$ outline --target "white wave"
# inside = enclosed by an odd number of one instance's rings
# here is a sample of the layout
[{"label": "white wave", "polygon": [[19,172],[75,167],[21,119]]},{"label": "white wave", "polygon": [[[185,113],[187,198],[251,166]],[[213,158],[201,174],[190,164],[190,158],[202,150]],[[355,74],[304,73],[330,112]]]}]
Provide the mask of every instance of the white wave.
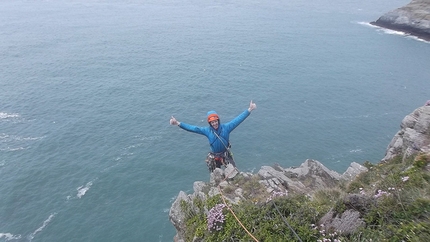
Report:
[{"label": "white wave", "polygon": [[4,133],[1,133],[0,135],[0,139],[6,139],[10,137],[10,136]]},{"label": "white wave", "polygon": [[33,137],[24,137],[13,135],[9,135],[4,133],[0,133],[0,143],[4,143],[5,145],[4,147],[0,148],[0,151],[17,151],[24,150],[28,148],[30,144],[30,142],[36,142],[45,138],[47,136]]},{"label": "white wave", "polygon": [[0,239],[3,238],[5,238],[5,241],[13,240],[17,240],[21,238],[21,235],[14,235],[10,233],[0,233]]},{"label": "white wave", "polygon": [[1,133],[0,135],[0,139],[12,141],[37,141],[45,138],[47,136],[33,137],[24,137],[13,135],[9,135],[5,133]]},{"label": "white wave", "polygon": [[126,150],[134,148],[141,146],[143,146],[143,143],[138,144],[132,145],[131,145],[123,149]]},{"label": "white wave", "polygon": [[351,150],[348,152],[353,153],[361,153],[362,151],[362,149],[353,149],[355,150]]},{"label": "white wave", "polygon": [[139,139],[142,140],[150,140],[148,141],[158,140],[162,138],[161,136],[149,136],[147,137],[143,137]]},{"label": "white wave", "polygon": [[384,33],[394,35],[405,36],[409,35],[405,33],[405,32],[393,30],[389,29],[381,28],[379,29],[382,30]]},{"label": "white wave", "polygon": [[[115,167],[119,165],[119,163],[117,163],[115,164],[105,168],[102,170],[100,171],[102,172],[106,172]],[[115,161],[121,160],[119,159],[115,159]]]},{"label": "white wave", "polygon": [[401,31],[399,31],[388,29],[373,25],[368,22],[357,22],[358,24],[363,25],[369,27],[375,28],[379,31],[381,31],[386,34],[403,36],[404,37],[427,43],[430,43],[430,41],[427,41],[416,36],[411,35]]},{"label": "white wave", "polygon": [[47,136],[43,136],[39,137],[18,137],[17,140],[22,141],[20,140],[26,141],[31,140],[29,141],[33,141],[36,140],[34,141],[40,140],[46,137]]},{"label": "white wave", "polygon": [[40,232],[49,224],[56,214],[57,213],[55,213],[51,214],[43,223],[42,226],[36,229],[33,233],[29,235],[29,239],[30,241],[34,238],[36,234]]},{"label": "white wave", "polygon": [[19,114],[14,113],[8,114],[10,113],[6,113],[0,112],[0,119],[14,118],[18,118],[19,116]]},{"label": "white wave", "polygon": [[406,37],[414,40],[426,43],[430,43],[430,41],[425,40],[415,36],[409,35],[406,36]]},{"label": "white wave", "polygon": [[94,182],[88,182],[85,186],[81,186],[77,188],[78,194],[77,192],[77,197],[80,198],[85,195],[85,194],[91,187],[93,183]]},{"label": "white wave", "polygon": [[368,22],[355,22],[358,24],[363,25],[369,27],[375,28],[379,28],[379,27],[372,25]]},{"label": "white wave", "polygon": [[173,203],[177,198],[177,196],[174,196],[170,198],[170,203]]},{"label": "white wave", "polygon": [[0,149],[0,151],[14,151],[23,150],[26,148],[22,147],[18,147],[14,148],[9,147],[5,148]]}]

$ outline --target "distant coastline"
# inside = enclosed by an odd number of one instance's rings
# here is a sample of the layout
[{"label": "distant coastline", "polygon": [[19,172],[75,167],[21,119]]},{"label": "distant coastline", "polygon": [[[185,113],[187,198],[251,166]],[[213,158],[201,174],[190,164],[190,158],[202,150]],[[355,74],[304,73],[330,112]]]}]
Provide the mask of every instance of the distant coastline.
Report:
[{"label": "distant coastline", "polygon": [[430,0],[412,0],[409,4],[389,12],[380,17],[378,20],[370,22],[370,24],[376,26],[393,30],[403,32],[409,35],[415,36],[426,41],[430,41]]}]

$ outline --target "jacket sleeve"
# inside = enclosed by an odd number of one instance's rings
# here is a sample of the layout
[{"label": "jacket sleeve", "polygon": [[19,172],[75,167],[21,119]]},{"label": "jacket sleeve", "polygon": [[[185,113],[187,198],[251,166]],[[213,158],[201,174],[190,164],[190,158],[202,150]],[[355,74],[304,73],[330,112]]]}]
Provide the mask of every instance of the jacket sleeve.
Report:
[{"label": "jacket sleeve", "polygon": [[238,116],[229,122],[225,124],[225,126],[228,130],[228,132],[230,132],[232,131],[247,118],[250,114],[250,113],[247,108],[244,112],[243,112]]},{"label": "jacket sleeve", "polygon": [[181,122],[180,123],[179,127],[187,131],[203,135],[207,135],[207,132],[205,127],[200,127],[188,124]]}]

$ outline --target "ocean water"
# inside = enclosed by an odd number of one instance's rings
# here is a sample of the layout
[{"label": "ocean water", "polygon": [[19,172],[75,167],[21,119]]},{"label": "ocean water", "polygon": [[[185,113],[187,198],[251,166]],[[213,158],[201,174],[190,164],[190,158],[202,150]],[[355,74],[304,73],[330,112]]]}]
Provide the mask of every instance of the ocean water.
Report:
[{"label": "ocean water", "polygon": [[180,190],[191,192],[194,180],[209,181],[209,176],[204,160],[209,148],[205,137],[189,133],[169,125],[169,118],[173,115],[180,121],[204,126],[206,111],[216,110],[224,121],[229,121],[248,107],[251,99],[259,107],[230,136],[237,165],[240,170],[257,172],[261,166],[277,163],[284,167],[297,166],[307,159],[316,159],[331,169],[343,173],[351,162],[377,162],[384,157],[385,150],[405,116],[430,99],[430,44],[398,33],[371,27],[369,23],[388,11],[407,4],[406,0],[357,1],[323,0],[312,1],[248,0],[229,1],[115,0],[2,0],[0,7],[0,241],[171,241],[176,231],[168,219],[168,210]]}]

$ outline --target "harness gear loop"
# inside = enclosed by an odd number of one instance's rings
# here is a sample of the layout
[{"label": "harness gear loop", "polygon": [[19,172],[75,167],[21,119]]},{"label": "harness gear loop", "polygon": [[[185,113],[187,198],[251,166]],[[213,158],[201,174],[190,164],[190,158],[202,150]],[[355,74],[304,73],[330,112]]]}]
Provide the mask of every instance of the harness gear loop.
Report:
[{"label": "harness gear loop", "polygon": [[206,158],[206,162],[209,170],[211,172],[217,168],[221,168],[221,166],[222,166],[226,167],[229,163],[230,164],[231,157],[230,153],[226,151],[227,152],[215,153],[209,152]]}]

